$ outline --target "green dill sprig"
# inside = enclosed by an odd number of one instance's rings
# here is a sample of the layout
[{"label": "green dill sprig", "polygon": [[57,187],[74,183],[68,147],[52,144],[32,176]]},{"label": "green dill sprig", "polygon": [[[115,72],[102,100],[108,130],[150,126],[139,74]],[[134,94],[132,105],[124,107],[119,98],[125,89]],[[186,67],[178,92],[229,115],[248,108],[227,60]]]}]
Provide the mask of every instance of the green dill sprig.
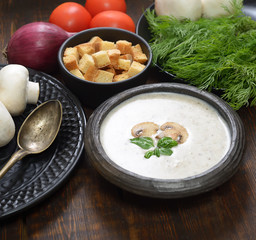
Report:
[{"label": "green dill sprig", "polygon": [[256,106],[256,22],[252,20],[249,16],[245,16],[242,11],[241,0],[234,1],[236,12],[230,16],[213,19],[202,18],[196,21],[184,20],[180,21],[172,17],[162,16],[156,16],[155,10],[147,10],[145,15],[148,22],[152,36],[150,43],[153,53],[153,62],[161,66],[162,69],[173,74],[178,78],[183,79],[190,84],[194,85],[202,89],[210,91],[214,90],[220,90],[224,93],[220,96],[229,103],[236,111],[243,106]]}]

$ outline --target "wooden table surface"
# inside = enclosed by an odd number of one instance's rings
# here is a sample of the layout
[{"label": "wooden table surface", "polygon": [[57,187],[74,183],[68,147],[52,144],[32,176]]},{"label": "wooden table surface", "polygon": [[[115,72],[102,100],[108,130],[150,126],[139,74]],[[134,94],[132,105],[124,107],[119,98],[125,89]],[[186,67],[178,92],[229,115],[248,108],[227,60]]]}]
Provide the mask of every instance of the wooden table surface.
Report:
[{"label": "wooden table surface", "polygon": [[[122,190],[108,182],[97,173],[90,164],[84,153],[72,174],[63,186],[42,202],[22,214],[6,220],[0,223],[0,240],[33,239],[94,239],[101,240],[150,239],[154,240],[171,239],[220,239],[227,240],[234,239],[241,240],[256,239],[256,113],[255,108],[242,108],[238,112],[244,124],[246,133],[246,147],[239,170],[232,178],[219,187],[207,193],[183,199],[168,200],[154,199],[138,196]],[[56,6],[65,1],[57,0],[0,0],[0,7],[1,22],[0,27],[0,48],[4,49],[12,33],[24,24],[35,21],[47,21],[51,12]],[[136,23],[145,8],[151,4],[154,0],[127,0],[127,11]],[[92,110],[84,108],[88,118]],[[5,59],[1,54],[0,63],[5,64]],[[149,80],[155,81],[155,73]],[[76,2],[83,4],[86,2],[81,0]],[[57,73],[57,79],[61,80]]]}]

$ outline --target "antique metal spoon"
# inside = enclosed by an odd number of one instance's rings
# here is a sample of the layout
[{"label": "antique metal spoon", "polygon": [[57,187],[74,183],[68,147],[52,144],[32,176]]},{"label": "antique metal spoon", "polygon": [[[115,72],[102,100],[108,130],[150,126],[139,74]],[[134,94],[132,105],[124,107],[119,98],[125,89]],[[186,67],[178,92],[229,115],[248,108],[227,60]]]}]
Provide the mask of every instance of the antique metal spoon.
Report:
[{"label": "antique metal spoon", "polygon": [[4,176],[9,169],[18,161],[27,155],[32,154],[37,154],[42,152],[48,148],[52,143],[56,137],[58,133],[62,120],[62,107],[61,103],[57,100],[50,100],[43,103],[36,108],[30,113],[21,126],[18,133],[17,137],[17,141],[19,148],[11,157],[6,164],[0,171],[0,179]]}]

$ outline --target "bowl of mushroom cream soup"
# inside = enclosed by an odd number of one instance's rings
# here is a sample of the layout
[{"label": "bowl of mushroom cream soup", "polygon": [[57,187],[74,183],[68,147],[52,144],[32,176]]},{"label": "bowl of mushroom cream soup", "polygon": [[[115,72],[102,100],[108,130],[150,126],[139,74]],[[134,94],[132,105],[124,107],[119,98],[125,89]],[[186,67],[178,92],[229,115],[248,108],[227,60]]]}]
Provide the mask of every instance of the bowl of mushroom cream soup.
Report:
[{"label": "bowl of mushroom cream soup", "polygon": [[103,103],[92,115],[86,129],[85,147],[92,164],[101,175],[114,184],[128,191],[141,195],[160,198],[178,198],[197,194],[211,190],[231,177],[238,168],[244,148],[244,129],[241,121],[236,112],[218,97],[212,94],[184,84],[166,83],[150,84],[131,89],[117,95]]}]

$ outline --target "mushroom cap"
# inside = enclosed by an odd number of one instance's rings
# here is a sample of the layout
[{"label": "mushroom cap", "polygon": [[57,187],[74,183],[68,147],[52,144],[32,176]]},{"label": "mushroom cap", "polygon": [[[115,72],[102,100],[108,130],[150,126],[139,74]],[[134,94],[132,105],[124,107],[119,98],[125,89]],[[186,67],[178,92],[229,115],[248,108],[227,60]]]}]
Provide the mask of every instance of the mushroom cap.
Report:
[{"label": "mushroom cap", "polygon": [[23,66],[18,64],[10,64],[3,67],[0,71],[0,88],[1,92],[0,95],[0,99],[7,109],[12,116],[16,116],[22,113],[24,110],[26,106],[26,93],[29,74],[28,70]]},{"label": "mushroom cap", "polygon": [[166,129],[166,130],[159,133],[156,137],[156,138],[160,139],[164,137],[170,137],[174,140],[177,141],[180,135],[180,132],[175,129]]},{"label": "mushroom cap", "polygon": [[160,126],[160,130],[162,130],[162,132],[155,137],[157,138],[170,137],[174,140],[181,144],[185,142],[186,141],[188,137],[188,133],[186,129],[181,125],[177,123],[173,122],[167,122]]},{"label": "mushroom cap", "polygon": [[10,114],[7,110],[3,103],[0,101],[0,139],[0,147],[2,147],[6,145],[11,141],[15,134],[15,125],[13,120]]},{"label": "mushroom cap", "polygon": [[134,137],[150,137],[155,134],[156,134],[159,129],[159,125],[156,124],[152,122],[144,122],[137,124],[132,128],[131,133]]}]

